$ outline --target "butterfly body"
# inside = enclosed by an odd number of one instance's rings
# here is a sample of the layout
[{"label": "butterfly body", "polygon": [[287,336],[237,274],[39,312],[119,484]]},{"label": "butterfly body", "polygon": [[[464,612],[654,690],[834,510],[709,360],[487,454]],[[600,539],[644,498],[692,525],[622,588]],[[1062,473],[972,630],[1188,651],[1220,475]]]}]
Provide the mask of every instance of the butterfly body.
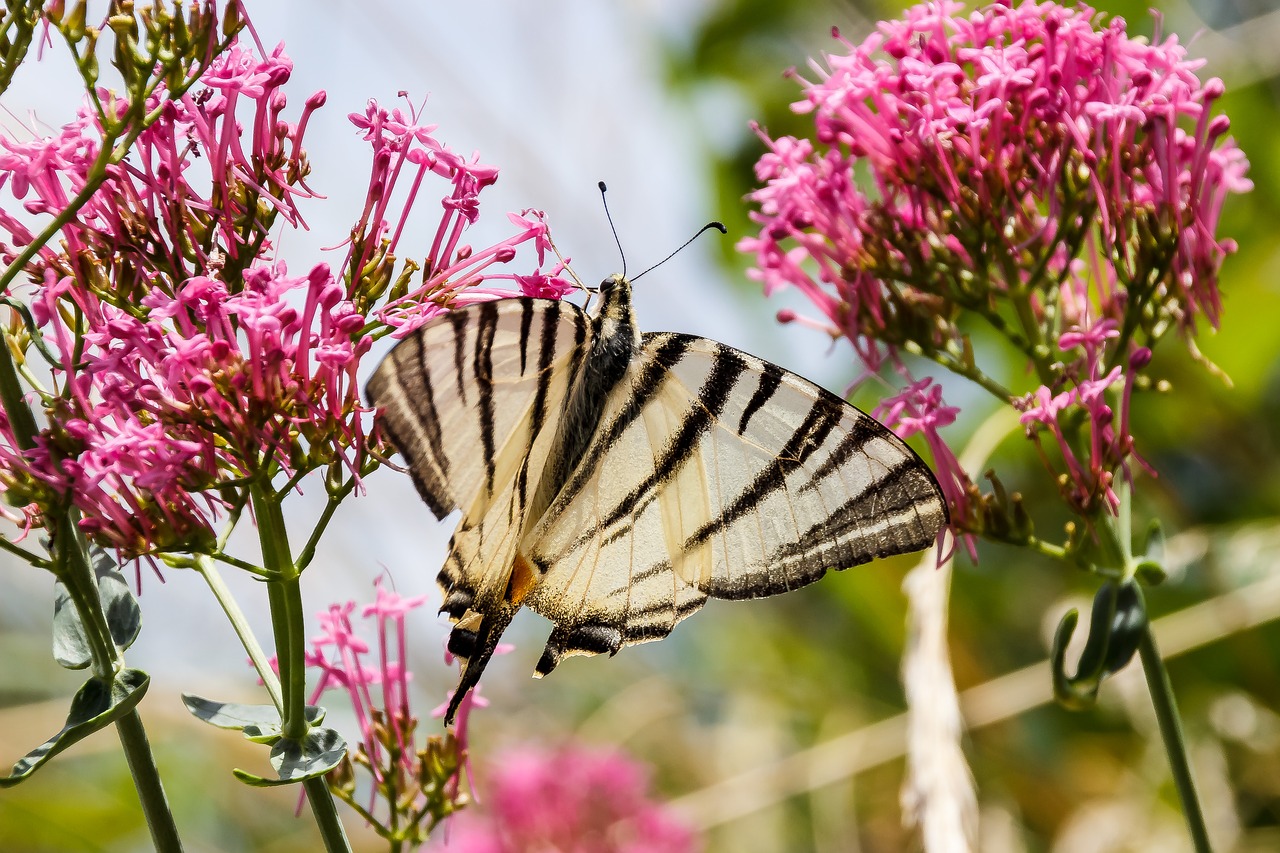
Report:
[{"label": "butterfly body", "polygon": [[639,333],[632,315],[630,283],[616,275],[601,284],[599,308],[589,316],[572,303],[519,297],[467,306],[431,321],[401,342],[375,372],[367,390],[383,428],[406,460],[421,495],[437,517],[463,510],[439,579],[446,613],[456,622],[449,647],[467,660],[446,720],[478,679],[515,612],[527,606],[555,623],[535,673],[545,676],[567,655],[615,653],[625,645],[659,639],[711,597],[738,599],[774,594],[811,583],[827,571],[929,546],[948,519],[935,479],[916,454],[875,420],[820,387],[765,361],[713,341],[675,333]]}]

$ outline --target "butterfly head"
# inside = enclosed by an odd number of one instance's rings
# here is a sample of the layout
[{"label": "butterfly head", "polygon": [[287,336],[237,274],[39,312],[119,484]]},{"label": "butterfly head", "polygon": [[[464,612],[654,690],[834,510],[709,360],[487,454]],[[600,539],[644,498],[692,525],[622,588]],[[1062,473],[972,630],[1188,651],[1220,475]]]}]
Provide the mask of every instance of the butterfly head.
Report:
[{"label": "butterfly head", "polygon": [[640,335],[636,329],[631,306],[631,282],[621,274],[614,274],[605,279],[601,284],[599,290],[600,301],[594,317],[598,336],[609,338],[633,338],[638,341]]}]

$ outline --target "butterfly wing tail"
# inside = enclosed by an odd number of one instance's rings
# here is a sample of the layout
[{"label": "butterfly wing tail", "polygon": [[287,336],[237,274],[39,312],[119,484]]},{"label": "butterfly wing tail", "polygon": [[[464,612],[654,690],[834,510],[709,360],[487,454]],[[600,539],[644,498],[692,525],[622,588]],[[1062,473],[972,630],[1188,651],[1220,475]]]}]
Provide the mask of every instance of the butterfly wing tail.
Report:
[{"label": "butterfly wing tail", "polygon": [[479,681],[482,674],[493,655],[504,632],[519,609],[519,605],[506,604],[481,618],[475,630],[460,626],[454,628],[449,640],[449,651],[465,661],[459,683],[450,700],[444,719],[445,726],[451,726],[462,702]]}]

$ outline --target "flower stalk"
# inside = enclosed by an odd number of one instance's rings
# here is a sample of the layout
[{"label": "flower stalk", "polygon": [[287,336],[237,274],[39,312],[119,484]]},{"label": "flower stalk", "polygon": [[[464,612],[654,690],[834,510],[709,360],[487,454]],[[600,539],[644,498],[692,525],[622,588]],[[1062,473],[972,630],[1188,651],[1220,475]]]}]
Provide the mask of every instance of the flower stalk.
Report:
[{"label": "flower stalk", "polygon": [[1158,650],[1149,624],[1143,632],[1138,648],[1162,740],[1169,759],[1172,777],[1196,853],[1211,853],[1212,849],[1202,808],[1198,798],[1175,696],[1165,663]]},{"label": "flower stalk", "polygon": [[[266,495],[262,487],[252,486],[251,497],[267,579],[266,583],[280,679],[281,736],[301,745],[310,728],[306,715],[306,668],[303,639],[305,629],[301,590],[301,576],[292,559],[279,500],[273,495]],[[322,778],[305,779],[302,786],[328,853],[350,850],[344,827],[338,817],[332,795]]]}]

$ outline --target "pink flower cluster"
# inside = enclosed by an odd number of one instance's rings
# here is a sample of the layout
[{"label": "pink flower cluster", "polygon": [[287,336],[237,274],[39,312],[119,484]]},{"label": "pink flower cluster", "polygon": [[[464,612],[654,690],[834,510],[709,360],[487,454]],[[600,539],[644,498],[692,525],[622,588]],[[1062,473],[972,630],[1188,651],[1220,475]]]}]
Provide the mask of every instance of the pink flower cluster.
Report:
[{"label": "pink flower cluster", "polygon": [[[0,420],[0,486],[26,526],[41,526],[46,515],[74,505],[87,535],[127,557],[164,551],[209,551],[218,514],[243,502],[242,485],[292,479],[315,469],[343,470],[357,482],[370,468],[368,422],[356,382],[358,365],[377,335],[404,332],[459,299],[492,298],[504,291],[475,288],[487,276],[556,296],[568,288],[555,274],[497,275],[490,267],[512,261],[520,244],[533,241],[541,266],[547,228],[535,211],[512,219],[517,232],[495,246],[475,252],[459,239],[478,214],[478,194],[496,178],[496,170],[454,154],[412,116],[371,105],[353,120],[374,150],[367,205],[350,234],[350,250],[337,271],[322,263],[295,277],[275,255],[272,235],[282,224],[305,228],[298,201],[316,197],[305,181],[312,167],[301,144],[310,115],[326,101],[323,91],[307,99],[296,123],[284,119],[291,64],[280,47],[266,55],[235,45],[211,64],[198,87],[174,99],[159,90],[147,104],[160,118],[142,131],[126,159],[113,165],[103,154],[106,131],[90,101],[57,135],[24,141],[0,136],[0,184],[23,202],[23,214],[0,208],[0,261],[11,265],[52,221],[59,230],[24,266],[28,285],[11,285],[5,296],[30,305],[28,328],[15,324],[35,407],[44,422],[33,449],[23,447],[7,418]],[[407,284],[421,264],[406,261],[395,287],[396,244],[424,245],[405,224],[429,173],[445,178],[449,185],[420,288]],[[100,95],[124,117],[129,104]],[[52,372],[51,388],[35,378]],[[411,190],[395,192],[411,176]],[[43,357],[48,367],[25,364]]]},{"label": "pink flower cluster", "polygon": [[[385,589],[378,579],[376,602],[361,609],[362,617],[376,621],[378,644],[376,663],[368,661],[369,645],[357,635],[350,618],[356,607],[355,601],[331,605],[327,613],[320,614],[321,633],[310,641],[314,649],[306,654],[306,665],[321,672],[310,702],[315,705],[325,691],[332,688],[344,689],[349,696],[362,737],[361,748],[377,785],[386,787],[388,774],[395,773],[400,777],[393,789],[402,793],[412,786],[408,782],[417,778],[418,770],[414,737],[417,721],[410,712],[408,686],[411,675],[406,664],[407,654],[405,615],[426,603],[427,595],[405,598]],[[394,745],[391,766],[387,766],[387,741]],[[379,688],[379,696],[374,696],[373,687]]]},{"label": "pink flower cluster", "polygon": [[[388,111],[371,102],[364,114],[350,114],[350,119],[374,150],[369,189],[348,260],[351,269],[361,270],[379,262],[387,253],[395,253],[403,236],[420,186],[427,175],[433,173],[450,181],[453,191],[441,201],[444,212],[435,229],[420,286],[394,289],[388,302],[374,313],[378,320],[393,328],[395,337],[401,337],[452,306],[512,295],[512,290],[478,286],[485,281],[511,280],[524,295],[558,299],[575,288],[572,282],[560,277],[563,267],[559,265],[550,273],[498,273],[489,268],[513,261],[518,245],[533,240],[539,271],[551,246],[541,212],[529,210],[508,217],[517,230],[513,236],[478,252],[460,240],[466,228],[478,219],[479,193],[497,179],[497,168],[481,164],[475,154],[469,161],[434,139],[435,125],[418,125],[417,115],[396,109]],[[406,199],[397,201],[392,192],[407,168],[411,179]]]},{"label": "pink flower cluster", "polygon": [[[1066,332],[1059,339],[1059,348],[1066,352],[1077,348],[1084,352],[1078,364],[1084,367],[1083,375],[1072,376],[1068,389],[1055,394],[1043,385],[1021,403],[1024,409],[1020,419],[1034,437],[1033,425],[1043,426],[1055,439],[1066,469],[1062,485],[1067,504],[1082,515],[1088,515],[1100,500],[1113,514],[1119,508],[1119,499],[1114,489],[1114,474],[1118,469],[1130,477],[1129,458],[1134,455],[1133,440],[1129,430],[1129,409],[1136,376],[1151,360],[1151,349],[1136,347],[1129,358],[1127,368],[1117,365],[1104,373],[1102,358],[1107,340],[1118,337],[1115,320],[1103,319],[1089,329]],[[1087,459],[1078,458],[1064,428],[1063,415],[1074,408],[1085,412],[1088,431]],[[1108,391],[1121,386],[1119,412],[1114,411],[1107,398]]]},{"label": "pink flower cluster", "polygon": [[[1128,36],[1122,18],[1103,24],[1088,7],[1002,0],[965,15],[961,3],[937,0],[913,7],[857,45],[839,37],[844,51],[827,57],[793,109],[814,116],[813,139],[763,137],[768,149],[755,168],[762,186],[751,195],[760,232],[739,245],[756,256],[755,275],[769,292],[796,286],[813,303],[830,333],[849,338],[866,369],[875,371],[905,348],[972,378],[977,374],[968,337],[986,329],[1006,338],[1030,360],[1042,385],[1035,398],[1099,401],[1112,368],[1132,366],[1171,327],[1191,336],[1201,319],[1216,327],[1220,317],[1219,268],[1235,244],[1215,234],[1225,198],[1250,189],[1245,156],[1225,134],[1230,122],[1211,110],[1224,88],[1217,78],[1201,83],[1177,38],[1144,40]],[[1107,476],[1132,448],[1126,437],[1103,431],[1101,408],[1090,415],[1098,429],[1091,463],[1068,460],[1072,475],[1098,465],[1097,477],[1081,479],[1079,491],[1108,495]],[[1095,329],[1102,323],[1116,335],[1058,372],[1048,355],[1062,329]],[[916,397],[918,418],[943,405],[940,396]],[[964,525],[967,507],[952,505],[953,522]],[[963,471],[943,471],[942,476],[963,483]],[[1000,396],[1007,404],[1022,397],[1014,391]],[[934,459],[945,470],[954,458]]]},{"label": "pink flower cluster", "polygon": [[[304,277],[289,277],[284,262],[247,268],[236,293],[217,277],[195,276],[177,284],[172,295],[152,288],[135,307],[116,307],[67,278],[38,292],[34,306],[48,337],[62,355],[63,397],[51,403],[49,428],[38,436],[36,449],[23,453],[0,441],[0,454],[6,476],[25,474],[50,492],[69,497],[80,510],[85,533],[132,556],[158,549],[199,549],[210,544],[209,513],[222,499],[211,489],[228,480],[251,478],[271,458],[288,471],[302,465],[294,456],[300,441],[318,458],[340,459],[354,472],[363,438],[355,366],[371,344],[363,322],[323,264]],[[59,316],[64,300],[73,300],[82,316],[81,345]],[[288,295],[300,291],[301,309],[289,304]]]},{"label": "pink flower cluster", "polygon": [[433,849],[450,853],[524,853],[528,851],[556,851],[560,853],[691,853],[700,847],[691,831],[649,797],[647,776],[641,765],[615,751],[567,745],[554,749],[531,747],[506,752],[495,765],[486,782],[485,812],[465,811],[448,826],[447,840]]}]

